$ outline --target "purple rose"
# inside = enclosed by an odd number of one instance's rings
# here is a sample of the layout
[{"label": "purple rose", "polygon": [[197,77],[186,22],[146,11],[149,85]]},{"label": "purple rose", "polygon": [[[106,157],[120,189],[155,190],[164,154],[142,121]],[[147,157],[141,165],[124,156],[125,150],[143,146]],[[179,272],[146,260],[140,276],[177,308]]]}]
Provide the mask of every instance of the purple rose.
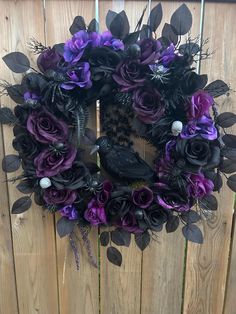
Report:
[{"label": "purple rose", "polygon": [[161,97],[159,93],[156,89],[147,87],[137,89],[134,93],[133,100],[134,100],[133,104],[133,108],[135,111],[139,119],[143,121],[143,122],[147,124],[151,124],[157,122],[163,114],[164,112],[164,107],[161,101]]},{"label": "purple rose", "polygon": [[39,69],[41,72],[45,72],[50,69],[54,70],[55,69],[56,69],[59,62],[62,58],[55,50],[55,48],[48,48],[48,49],[43,51],[39,56],[37,60],[37,64]]},{"label": "purple rose", "polygon": [[89,46],[95,47],[100,45],[100,35],[97,33],[88,33],[87,31],[81,30],[73,35],[73,37],[66,42],[64,46],[64,58],[66,62],[74,63],[78,62],[81,58],[83,54],[86,47]]},{"label": "purple rose", "polygon": [[138,44],[140,46],[141,50],[141,54],[140,59],[142,64],[149,64],[156,61],[160,56],[161,43],[157,40],[150,38],[147,38],[140,40]]},{"label": "purple rose", "polygon": [[105,205],[109,198],[112,190],[113,188],[113,186],[111,182],[107,180],[105,180],[102,185],[102,191],[97,194],[96,197],[99,204],[100,205],[102,206]]},{"label": "purple rose", "polygon": [[191,120],[192,119],[198,119],[202,117],[204,115],[209,115],[209,110],[211,106],[212,106],[214,102],[213,97],[206,92],[202,90],[199,90],[192,95],[191,100],[191,101],[188,106],[187,111],[188,118]]},{"label": "purple rose", "polygon": [[63,142],[67,139],[68,135],[68,127],[63,121],[57,120],[59,119],[45,109],[41,109],[40,111],[33,111],[29,116],[27,122],[27,129],[35,138],[38,141],[46,144],[58,142]]},{"label": "purple rose", "polygon": [[167,185],[160,183],[156,183],[157,191],[157,196],[156,200],[159,205],[166,209],[171,209],[177,211],[186,211],[190,210],[190,206],[189,201],[187,195],[181,195],[179,191],[174,191],[176,190],[170,189]]},{"label": "purple rose", "polygon": [[189,175],[188,179],[189,185],[188,183],[187,189],[188,195],[191,197],[198,198],[202,198],[206,195],[208,195],[212,193],[214,186],[213,182],[210,180],[204,177],[205,176],[201,173],[197,174],[193,174]]},{"label": "purple rose", "polygon": [[115,50],[124,50],[124,45],[122,41],[118,39],[113,37],[110,31],[106,31],[101,34],[101,45],[103,46],[107,46],[113,48]]},{"label": "purple rose", "polygon": [[34,164],[36,168],[36,173],[38,177],[50,177],[58,174],[58,173],[70,168],[71,168],[73,162],[75,158],[77,153],[76,149],[65,144],[63,150],[59,152],[55,149],[51,148],[47,148],[40,153],[34,160]]},{"label": "purple rose", "polygon": [[167,66],[173,61],[174,61],[177,56],[175,53],[175,48],[174,44],[172,44],[164,50],[161,54],[159,61],[161,63],[165,66]]},{"label": "purple rose", "polygon": [[96,199],[94,198],[88,203],[88,207],[86,210],[84,214],[84,218],[88,221],[93,225],[106,224],[107,222],[107,220],[104,207],[100,205]]},{"label": "purple rose", "polygon": [[74,206],[72,205],[67,205],[63,207],[59,210],[61,215],[68,218],[70,220],[74,220],[78,219],[78,212]]},{"label": "purple rose", "polygon": [[120,86],[122,92],[127,92],[135,89],[140,86],[144,86],[145,79],[146,67],[139,62],[141,61],[133,60],[125,60],[117,65],[115,74],[113,74],[113,78],[118,85]]},{"label": "purple rose", "polygon": [[80,62],[76,67],[76,69],[69,70],[67,73],[68,78],[69,80],[64,83],[61,84],[61,87],[67,90],[71,90],[77,87],[88,89],[92,86],[91,78],[90,67],[88,62]]},{"label": "purple rose", "polygon": [[73,203],[76,199],[78,195],[76,191],[72,190],[58,190],[54,188],[51,187],[44,190],[44,192],[43,197],[46,203],[49,204],[56,204],[54,205],[60,204],[69,205]]},{"label": "purple rose", "polygon": [[149,207],[153,200],[153,194],[152,190],[147,187],[142,187],[142,188],[134,190],[132,194],[132,199],[135,205],[136,204],[138,207],[143,208],[147,208]]},{"label": "purple rose", "polygon": [[213,120],[209,117],[203,115],[200,119],[196,120],[189,121],[187,125],[185,125],[180,135],[181,137],[185,139],[192,138],[198,135],[205,139],[211,140],[215,140],[217,137],[217,129],[215,128]]},{"label": "purple rose", "polygon": [[143,230],[139,228],[134,212],[129,211],[125,216],[121,217],[119,221],[116,223],[118,227],[120,227],[126,231],[127,231],[131,233],[142,233],[143,231]]}]

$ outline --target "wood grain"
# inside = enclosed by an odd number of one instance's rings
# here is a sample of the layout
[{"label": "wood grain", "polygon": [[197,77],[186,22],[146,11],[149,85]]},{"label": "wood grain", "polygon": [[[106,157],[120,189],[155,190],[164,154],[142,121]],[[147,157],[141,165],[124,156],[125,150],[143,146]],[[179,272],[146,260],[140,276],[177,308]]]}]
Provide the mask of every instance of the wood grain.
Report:
[{"label": "wood grain", "polygon": [[[43,212],[41,208],[34,205],[29,211],[23,214],[11,217],[15,263],[17,288],[19,307],[19,313],[25,314],[42,313],[58,313],[58,307],[56,268],[54,228],[53,217]],[[1,29],[4,35],[1,41],[1,57],[9,52],[20,50],[29,54],[26,50],[26,43],[32,36],[36,36],[39,40],[44,41],[44,23],[42,5],[41,0],[31,1],[0,1],[1,23]],[[11,74],[8,68],[1,61],[0,65],[1,71],[1,77],[11,82],[19,82],[21,75]],[[6,153],[15,153],[11,145],[12,139],[12,129],[8,127],[4,127],[4,141]],[[15,200],[21,196],[12,184],[8,184],[9,190],[9,199],[11,206]],[[3,98],[2,100],[5,105],[12,107],[15,105],[9,99]],[[34,57],[30,56],[32,64],[34,63]],[[10,175],[12,177],[17,174],[14,173]],[[14,289],[13,296],[9,296],[10,298],[14,297]]]},{"label": "wood grain", "polygon": [[[180,314],[181,312],[184,268],[185,250],[185,238],[182,236],[181,225],[178,230],[173,234],[167,234],[165,230],[158,234],[158,238],[157,241],[152,241],[150,246],[143,252],[142,281],[141,308],[141,313],[146,314],[173,314],[171,313]],[[160,26],[157,30],[157,37],[161,37],[161,31],[165,23],[169,23],[171,16],[181,3],[173,1],[162,1],[163,14],[163,18]],[[193,37],[198,35],[200,26],[200,4],[196,2],[185,2],[193,14],[193,23],[191,33]],[[145,155],[147,160],[154,157],[154,151],[152,147],[146,144]],[[157,1],[152,1],[152,8],[159,2]],[[182,41],[184,42],[186,36],[183,36]]]},{"label": "wood grain", "polygon": [[[204,244],[200,246],[190,243],[188,245],[188,250],[186,270],[184,310],[184,314],[222,314],[223,307],[228,261],[234,197],[232,192],[224,185],[223,189],[218,196],[219,204],[219,208],[214,218],[208,222],[203,222],[204,235],[205,237]],[[211,51],[216,50],[215,54],[209,59],[201,64],[201,73],[209,73],[209,81],[220,78],[231,84],[232,86],[236,86],[236,80],[235,69],[236,57],[235,53],[236,45],[236,30],[233,26],[236,12],[236,5],[219,3],[205,3],[204,27],[203,32],[205,38],[210,38],[209,47]],[[219,111],[235,111],[236,107],[236,101],[235,93],[231,93],[229,97],[223,97],[219,102]]]},{"label": "wood grain", "polygon": [[[60,314],[71,314],[80,313],[89,314],[98,313],[99,309],[99,294],[98,269],[94,268],[89,262],[86,251],[82,242],[79,243],[80,265],[80,270],[77,272],[73,253],[67,237],[62,239],[57,236],[57,253],[58,279],[60,303]],[[64,42],[72,36],[69,32],[69,28],[72,23],[75,16],[82,15],[88,25],[91,19],[94,18],[94,7],[95,3],[93,0],[85,1],[60,1],[56,4],[54,0],[46,0],[46,30],[47,44],[52,45],[56,43]],[[98,256],[98,247],[97,230],[95,229],[90,233],[89,237],[91,241],[93,253],[97,259]],[[96,105],[95,103],[90,106],[89,127],[93,129],[96,134]],[[87,157],[87,161],[92,160]]]}]

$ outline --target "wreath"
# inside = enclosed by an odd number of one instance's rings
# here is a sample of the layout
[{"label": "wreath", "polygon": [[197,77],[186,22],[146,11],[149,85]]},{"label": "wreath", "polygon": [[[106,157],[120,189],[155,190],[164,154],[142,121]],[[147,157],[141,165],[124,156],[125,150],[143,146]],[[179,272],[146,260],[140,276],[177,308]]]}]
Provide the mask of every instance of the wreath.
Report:
[{"label": "wreath", "polygon": [[[159,39],[156,31],[162,19],[162,9],[160,3],[151,10],[147,25],[143,24],[144,10],[134,31],[130,32],[129,22],[126,13],[109,11],[106,17],[107,32],[98,33],[99,24],[94,18],[87,27],[82,16],[76,16],[70,28],[72,38],[48,48],[33,38],[28,46],[38,56],[37,63],[38,70],[32,67],[27,56],[20,52],[9,53],[2,59],[13,72],[24,73],[21,83],[13,85],[5,81],[1,82],[2,94],[7,94],[17,103],[13,111],[5,106],[0,111],[0,123],[13,125],[14,139],[12,144],[17,153],[5,156],[2,163],[3,171],[14,172],[22,165],[23,174],[7,179],[11,182],[20,181],[16,187],[24,196],[15,201],[12,207],[12,214],[21,214],[31,207],[33,194],[36,203],[52,213],[58,212],[61,216],[57,223],[57,231],[61,237],[68,235],[79,268],[78,242],[75,228],[79,229],[92,263],[96,265],[90,246],[88,236],[91,227],[99,227],[101,245],[106,246],[108,260],[119,267],[122,262],[122,256],[117,246],[129,246],[133,233],[138,247],[143,251],[164,227],[168,233],[176,231],[181,221],[183,235],[187,240],[199,243],[203,242],[202,232],[196,224],[202,216],[207,217],[217,209],[217,199],[212,193],[222,188],[222,174],[227,177],[228,187],[236,192],[236,175],[226,176],[236,171],[236,136],[226,133],[225,128],[231,127],[236,121],[236,114],[229,112],[218,114],[217,96],[229,95],[229,86],[219,79],[207,85],[207,75],[196,74],[195,67],[198,61],[210,57],[211,53],[205,47],[208,42],[189,36],[192,23],[192,14],[184,3],[173,14],[169,24],[165,24]],[[156,152],[155,159],[150,163],[145,162],[134,149],[132,140],[136,137],[143,138]],[[94,106],[99,101],[102,135],[98,136],[88,126],[90,106]],[[98,153],[100,163],[88,162],[89,151]],[[181,37],[188,33],[185,43]]]}]

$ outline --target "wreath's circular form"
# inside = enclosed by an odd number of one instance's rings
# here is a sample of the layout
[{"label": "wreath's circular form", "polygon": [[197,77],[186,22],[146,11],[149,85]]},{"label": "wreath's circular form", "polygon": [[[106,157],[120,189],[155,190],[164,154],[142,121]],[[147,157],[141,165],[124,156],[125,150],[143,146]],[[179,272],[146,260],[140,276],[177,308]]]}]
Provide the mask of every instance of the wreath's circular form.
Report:
[{"label": "wreath's circular form", "polygon": [[[76,17],[70,29],[73,36],[64,44],[46,47],[34,40],[29,45],[39,55],[37,62],[39,70],[28,71],[23,78],[21,84],[11,85],[5,82],[2,87],[17,104],[13,112],[7,108],[1,108],[0,117],[2,123],[14,124],[14,135],[13,146],[19,155],[7,155],[3,161],[3,170],[13,172],[22,164],[23,175],[9,180],[21,180],[17,187],[22,193],[31,195],[22,197],[13,204],[12,213],[18,214],[28,210],[31,205],[31,196],[34,192],[36,203],[54,213],[58,211],[62,217],[58,222],[57,227],[60,237],[69,234],[73,249],[76,255],[75,243],[72,237],[75,226],[79,226],[83,239],[87,240],[87,226],[109,227],[108,231],[101,232],[101,245],[108,245],[110,236],[114,244],[129,246],[132,232],[141,251],[148,245],[154,232],[160,232],[165,224],[166,232],[173,232],[178,228],[180,220],[183,224],[183,235],[189,240],[199,243],[203,241],[202,233],[195,224],[201,215],[217,209],[217,202],[212,192],[222,187],[221,173],[231,173],[235,171],[235,136],[226,134],[224,129],[236,123],[236,115],[228,112],[218,115],[214,98],[227,93],[229,89],[225,83],[218,80],[206,86],[208,76],[195,74],[194,61],[208,57],[198,39],[188,39],[186,44],[179,45],[178,37],[188,32],[191,26],[191,14],[184,4],[172,16],[169,29],[164,32],[165,36],[157,40],[151,36],[157,29],[156,20],[150,19],[150,25],[140,31],[140,25],[130,35],[128,20],[124,12],[117,14],[108,12],[107,19],[108,31],[101,33],[96,31],[98,26],[94,19],[86,29],[82,16]],[[132,148],[134,136],[142,137],[158,151],[151,167]],[[100,100],[100,108],[103,136],[97,138],[94,132],[87,127],[89,116],[89,107],[96,100]],[[18,73],[26,72],[30,67],[29,60],[24,54],[17,52],[6,55],[3,59],[10,69]],[[121,254],[114,246],[108,246],[108,259],[116,265],[121,265]],[[101,164],[106,173],[100,171],[95,162],[87,162],[89,149],[93,153],[98,152]],[[226,181],[229,187],[235,191],[235,174]],[[154,7],[151,16],[157,14]],[[222,127],[225,135],[219,135]],[[110,232],[110,227],[117,228]],[[182,21],[177,25],[175,20]]]}]

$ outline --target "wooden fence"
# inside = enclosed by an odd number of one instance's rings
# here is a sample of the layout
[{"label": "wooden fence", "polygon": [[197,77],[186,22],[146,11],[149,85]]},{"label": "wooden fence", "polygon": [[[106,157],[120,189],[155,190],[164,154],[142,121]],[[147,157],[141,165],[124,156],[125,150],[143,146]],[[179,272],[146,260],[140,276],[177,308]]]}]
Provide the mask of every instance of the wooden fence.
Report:
[{"label": "wooden fence", "polygon": [[[180,231],[173,234],[160,233],[158,242],[154,242],[142,253],[133,245],[128,249],[122,249],[124,262],[121,269],[107,262],[105,250],[97,245],[98,231],[92,231],[91,238],[94,251],[100,260],[99,271],[88,264],[86,253],[81,256],[81,269],[77,273],[72,253],[67,239],[59,239],[55,231],[55,218],[35,205],[26,213],[14,216],[10,215],[10,206],[20,196],[14,185],[5,183],[5,174],[0,172],[1,183],[0,206],[0,314],[96,314],[209,314],[236,314],[236,232],[234,226],[235,222],[233,212],[234,195],[225,186],[218,196],[220,205],[217,213],[210,221],[201,223],[205,238],[204,245],[186,243]],[[12,51],[24,51],[34,63],[36,57],[27,50],[26,43],[32,36],[49,45],[62,42],[70,36],[68,29],[76,15],[83,15],[88,23],[95,15],[95,3],[97,3],[101,29],[105,29],[104,19],[108,9],[119,10],[125,9],[130,18],[130,23],[134,26],[147,1],[143,0],[98,0],[0,0],[0,47],[1,57]],[[193,15],[192,37],[200,34],[205,38],[209,38],[209,49],[217,51],[211,58],[199,65],[201,73],[208,73],[210,81],[219,78],[225,79],[236,90],[236,3],[228,3],[224,1],[185,1]],[[6,152],[13,153],[12,142],[12,128],[5,126],[0,130],[0,160]],[[172,13],[182,3],[178,1],[162,1],[164,20],[168,22]],[[220,106],[224,111],[236,109],[236,97],[234,92],[228,97],[222,97]],[[11,82],[17,82],[21,76],[10,72],[0,60],[0,77]],[[142,140],[136,140],[136,147],[143,157],[150,160],[152,153]],[[95,106],[91,113],[91,126],[96,129]],[[14,103],[2,96],[1,104],[13,107]],[[150,1],[152,8],[158,1]]]}]

